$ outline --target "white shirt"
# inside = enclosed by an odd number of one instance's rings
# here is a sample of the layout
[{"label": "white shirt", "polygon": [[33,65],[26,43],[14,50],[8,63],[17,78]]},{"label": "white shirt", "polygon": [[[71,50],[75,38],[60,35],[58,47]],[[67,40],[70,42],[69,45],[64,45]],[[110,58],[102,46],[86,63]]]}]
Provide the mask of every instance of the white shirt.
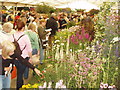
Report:
[{"label": "white shirt", "polygon": [[[3,41],[8,40],[8,35],[6,35],[1,29],[0,32],[0,45]],[[1,54],[2,48],[1,50],[0,48],[0,56]]]}]

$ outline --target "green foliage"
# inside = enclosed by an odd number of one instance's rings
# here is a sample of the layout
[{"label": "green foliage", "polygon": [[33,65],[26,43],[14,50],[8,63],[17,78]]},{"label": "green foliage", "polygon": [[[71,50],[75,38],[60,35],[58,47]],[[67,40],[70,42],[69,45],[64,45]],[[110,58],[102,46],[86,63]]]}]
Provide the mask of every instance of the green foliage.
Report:
[{"label": "green foliage", "polygon": [[98,14],[99,10],[93,9],[92,9],[89,11],[90,15]]},{"label": "green foliage", "polygon": [[55,9],[52,7],[45,4],[41,5],[39,5],[36,7],[36,11],[39,13],[43,13],[47,14],[55,12]]},{"label": "green foliage", "polygon": [[76,25],[77,24],[73,21],[71,21],[67,23],[67,28],[69,28]]},{"label": "green foliage", "polygon": [[97,16],[96,14],[97,19],[95,27],[96,31],[96,38],[102,45],[101,58],[104,59],[102,58],[106,59],[105,64],[103,64],[103,71],[102,82],[104,83],[108,83],[110,85],[116,84],[116,80],[118,73],[117,69],[118,67],[118,61],[116,53],[120,52],[119,51],[117,47],[118,47],[118,44],[116,43],[111,43],[111,42],[113,38],[118,36],[118,17],[117,13],[113,13],[114,11],[110,8],[116,3],[112,2],[104,2],[100,8],[100,11]]},{"label": "green foliage", "polygon": [[77,12],[84,12],[86,10],[84,9],[76,9]]},{"label": "green foliage", "polygon": [[[111,85],[116,85],[118,88],[118,84],[115,82],[118,82],[117,78],[118,74],[118,63],[120,63],[118,58],[116,54],[115,54],[118,50],[118,43],[112,43],[113,38],[117,36],[118,34],[118,30],[117,26],[118,22],[118,18],[117,14],[112,12],[111,9],[111,5],[112,7],[114,3],[103,3],[103,4],[101,7],[100,11],[96,17],[95,28],[96,32],[95,36],[96,36],[94,40],[88,46],[88,43],[81,43],[77,45],[71,45],[68,38],[70,35],[74,35],[76,30],[75,29],[77,28],[67,29],[63,30],[59,32],[57,32],[57,34],[55,37],[56,40],[52,49],[47,55],[48,57],[50,53],[51,58],[49,58],[47,63],[42,71],[47,71],[44,73],[45,78],[41,79],[41,82],[39,83],[42,83],[42,81],[48,82],[52,81],[53,85],[54,88],[55,84],[55,83],[62,79],[67,87],[68,88],[82,88],[80,87],[89,88],[99,88],[101,82],[106,83],[110,86]],[[74,24],[76,23],[72,22],[73,23],[67,26],[70,27]],[[67,50],[67,47],[69,47],[68,54],[66,54]],[[48,51],[45,52],[48,53]],[[54,57],[57,56],[57,58]],[[63,58],[60,57],[63,56]],[[62,43],[63,45],[60,44]]]}]

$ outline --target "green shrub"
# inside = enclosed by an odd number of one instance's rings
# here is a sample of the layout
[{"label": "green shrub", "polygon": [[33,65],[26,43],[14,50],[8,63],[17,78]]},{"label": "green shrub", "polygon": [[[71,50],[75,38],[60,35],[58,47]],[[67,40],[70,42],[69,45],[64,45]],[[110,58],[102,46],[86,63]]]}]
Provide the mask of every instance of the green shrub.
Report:
[{"label": "green shrub", "polygon": [[39,5],[36,7],[36,11],[39,13],[45,13],[46,14],[55,12],[55,9],[52,7],[45,4],[41,5]]}]

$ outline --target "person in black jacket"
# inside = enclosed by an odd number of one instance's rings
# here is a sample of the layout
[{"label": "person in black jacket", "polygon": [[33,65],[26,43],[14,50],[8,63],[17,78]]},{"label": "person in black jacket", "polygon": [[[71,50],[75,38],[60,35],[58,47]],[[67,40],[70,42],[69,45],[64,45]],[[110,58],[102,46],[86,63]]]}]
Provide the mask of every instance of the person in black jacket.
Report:
[{"label": "person in black jacket", "polygon": [[52,13],[50,18],[47,20],[46,25],[46,29],[52,29],[51,32],[50,36],[49,37],[49,42],[48,42],[50,47],[52,47],[52,41],[54,41],[54,35],[55,37],[57,30],[58,32],[58,26],[57,19],[58,21],[57,16],[55,13]]},{"label": "person in black jacket", "polygon": [[63,29],[67,27],[67,22],[64,17],[64,15],[61,15],[59,20],[58,21],[60,25],[59,29]]}]

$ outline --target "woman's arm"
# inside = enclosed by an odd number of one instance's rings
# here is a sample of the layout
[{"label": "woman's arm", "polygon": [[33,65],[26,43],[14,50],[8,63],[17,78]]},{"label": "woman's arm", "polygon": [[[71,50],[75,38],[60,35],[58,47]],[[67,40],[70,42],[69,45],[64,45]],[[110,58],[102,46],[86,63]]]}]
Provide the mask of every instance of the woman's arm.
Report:
[{"label": "woman's arm", "polygon": [[26,60],[20,55],[19,55],[15,52],[13,56],[17,58],[21,63],[32,69],[36,72],[37,75],[41,75],[40,74],[42,75],[42,73],[40,73],[40,71],[36,68],[29,62]]}]

